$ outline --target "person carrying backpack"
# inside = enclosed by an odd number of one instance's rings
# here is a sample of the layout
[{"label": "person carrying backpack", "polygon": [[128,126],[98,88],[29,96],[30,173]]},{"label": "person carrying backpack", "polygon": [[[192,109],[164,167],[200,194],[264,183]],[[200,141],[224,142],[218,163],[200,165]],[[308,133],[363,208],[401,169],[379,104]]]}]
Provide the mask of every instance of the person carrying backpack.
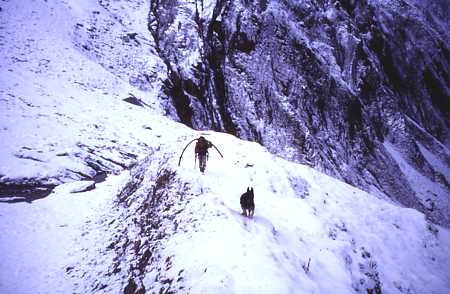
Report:
[{"label": "person carrying backpack", "polygon": [[205,171],[206,166],[206,162],[208,158],[208,149],[214,146],[213,145],[213,144],[202,136],[200,136],[197,140],[197,142],[195,146],[195,155],[197,159],[198,157],[199,163],[199,168],[202,173]]},{"label": "person carrying backpack", "polygon": [[211,142],[207,140],[202,136],[198,137],[200,138],[193,139],[189,142],[187,144],[184,148],[179,158],[178,165],[179,166],[180,166],[183,155],[185,151],[188,147],[191,144],[195,141],[196,141],[195,150],[195,164],[198,156],[199,162],[199,167],[201,172],[204,173],[206,166],[206,162],[208,158],[208,149],[212,147],[217,151],[222,158],[224,158],[222,154],[216,146]]}]

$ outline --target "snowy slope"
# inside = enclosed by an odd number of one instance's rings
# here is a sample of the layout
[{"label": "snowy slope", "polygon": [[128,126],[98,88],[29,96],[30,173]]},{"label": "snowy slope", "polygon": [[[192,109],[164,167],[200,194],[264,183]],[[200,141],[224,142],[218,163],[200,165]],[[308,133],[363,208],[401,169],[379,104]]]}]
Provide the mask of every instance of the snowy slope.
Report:
[{"label": "snowy slope", "polygon": [[[0,108],[2,115],[0,119],[0,183],[37,186],[53,185],[73,179],[89,178],[102,171],[115,172],[129,165],[148,148],[144,143],[152,140],[154,136],[146,123],[150,113],[162,113],[154,91],[159,91],[160,82],[157,73],[159,59],[153,55],[149,41],[144,38],[146,2],[136,7],[130,5],[120,10],[123,17],[128,18],[127,10],[132,10],[138,21],[127,24],[114,13],[114,8],[100,6],[97,1],[89,0],[70,3],[63,1],[2,1],[1,19]],[[140,106],[132,105],[123,100],[134,96]],[[143,73],[157,74],[153,77],[147,76],[145,83],[139,80]],[[130,33],[136,34],[130,41]]]},{"label": "snowy slope", "polygon": [[[0,205],[0,293],[144,293],[263,293],[364,293],[368,289],[382,288],[383,293],[446,293],[450,283],[450,230],[427,222],[423,214],[382,200],[302,165],[291,163],[274,156],[258,144],[239,140],[233,136],[211,132],[196,132],[163,117],[163,101],[156,100],[165,74],[161,70],[162,61],[155,55],[145,27],[149,1],[36,1],[1,1],[0,20],[0,192]],[[194,169],[193,146],[189,146],[179,168],[178,158],[184,145],[201,134],[205,135],[225,154],[223,159],[213,150],[204,176]],[[239,197],[249,185],[255,188],[256,214],[252,220],[240,216]],[[7,187],[29,187],[46,188],[58,185],[48,197],[28,203],[36,198],[34,194],[20,195],[8,192]],[[109,175],[102,183],[95,177],[105,171]],[[95,180],[95,189],[89,190],[92,183],[78,180]],[[436,163],[437,169],[447,172],[446,166]],[[433,161],[433,156],[423,151],[428,161]],[[207,4],[202,13],[212,13]]]},{"label": "snowy slope", "polygon": [[[78,270],[82,269],[95,276],[102,273],[109,265],[100,263],[103,254],[98,254],[107,247],[107,241],[117,233],[107,226],[113,223],[118,211],[122,212],[117,205],[117,196],[121,193],[130,177],[130,171],[123,171],[113,175],[109,175],[104,182],[96,184],[93,190],[84,191],[93,181],[75,181],[58,185],[49,196],[31,203],[21,202],[0,205],[0,249],[2,262],[0,264],[0,293],[73,293],[85,293],[78,289],[85,283],[91,282],[83,277],[73,277],[71,274],[75,267]],[[172,135],[183,134],[189,131],[186,127],[172,122],[164,118],[147,114],[146,121],[158,138],[148,141],[148,150],[159,149],[160,143],[172,139]],[[85,251],[94,254],[94,261],[85,259]],[[91,270],[97,263],[103,267],[98,273]],[[110,293],[118,293],[121,284],[116,288]],[[143,129],[141,135],[145,138],[143,133],[149,131]]]},{"label": "snowy slope", "polygon": [[[450,200],[447,196],[447,191],[445,185],[439,185],[417,171],[404,159],[399,151],[391,144],[385,142],[385,147],[396,161],[409,183],[414,190],[422,205],[432,213],[438,213],[440,219],[447,219],[450,215]],[[443,175],[449,175],[448,171],[448,167],[444,165],[442,161],[432,154],[424,147],[419,144],[420,149],[426,160],[434,166],[436,170],[441,171]],[[441,208],[440,211],[435,211],[437,207]]]},{"label": "snowy slope", "polygon": [[[450,230],[428,223],[423,214],[411,209],[396,206],[302,165],[294,164],[273,156],[258,144],[241,141],[229,135],[210,132],[202,132],[220,148],[225,157],[221,159],[216,152],[211,152],[207,170],[204,175],[193,169],[193,147],[188,148],[181,167],[177,167],[178,152],[189,139],[184,133],[177,142],[169,142],[132,170],[132,177],[117,200],[118,211],[106,218],[115,222],[101,228],[109,227],[110,237],[101,249],[86,252],[84,259],[97,263],[87,268],[80,262],[72,264],[74,278],[86,277],[89,282],[83,285],[78,292],[114,293],[123,288],[144,289],[150,293],[241,293],[365,293],[367,289],[380,288],[383,293],[445,293],[450,286],[450,276],[446,270],[450,265]],[[244,218],[240,213],[239,197],[249,185],[255,188],[256,215],[253,219]],[[309,271],[303,270],[310,260]]]},{"label": "snowy slope", "polygon": [[[185,143],[199,135],[183,127],[154,122],[158,131],[171,130],[175,136],[160,139],[161,147],[153,149],[147,158],[130,171],[109,178],[91,191],[74,194],[68,193],[80,183],[60,185],[50,196],[32,204],[21,203],[0,207],[2,239],[0,248],[3,253],[0,271],[2,293],[118,293],[133,284],[149,293],[169,292],[182,293],[352,293],[380,287],[384,293],[445,293],[450,286],[450,276],[446,270],[450,265],[450,230],[428,223],[423,214],[411,209],[396,206],[302,165],[294,164],[273,156],[258,144],[239,140],[229,135],[211,132],[203,132],[224,154],[223,160],[216,152],[211,152],[206,173],[202,175],[193,166],[193,145],[188,148],[179,168],[178,155]],[[252,220],[240,215],[239,196],[251,185],[255,190],[256,213]],[[309,272],[304,269],[310,259]]]},{"label": "snowy slope", "polygon": [[0,293],[71,293],[74,287],[66,273],[69,264],[74,260],[78,260],[80,253],[86,247],[95,248],[96,238],[102,238],[101,231],[96,231],[94,235],[87,232],[80,233],[86,223],[98,221],[98,215],[111,207],[107,205],[111,200],[117,189],[126,177],[122,175],[110,179],[105,183],[98,185],[94,191],[72,194],[62,185],[58,187],[59,193],[54,193],[41,201],[32,204],[24,203],[0,206],[1,231],[0,248],[2,256],[2,261],[0,265]]}]

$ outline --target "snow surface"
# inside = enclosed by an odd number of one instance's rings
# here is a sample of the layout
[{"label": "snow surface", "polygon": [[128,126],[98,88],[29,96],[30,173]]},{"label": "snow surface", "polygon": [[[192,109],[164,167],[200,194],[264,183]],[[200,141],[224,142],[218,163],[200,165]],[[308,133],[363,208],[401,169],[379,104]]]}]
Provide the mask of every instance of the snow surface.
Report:
[{"label": "snow surface", "polygon": [[418,143],[417,144],[421,152],[426,159],[429,164],[431,164],[434,169],[439,172],[446,178],[449,183],[450,181],[450,167],[444,163],[436,156],[427,149],[422,145],[422,144]]},{"label": "snow surface", "polygon": [[[144,31],[142,17],[142,9],[147,7],[144,2],[134,11],[141,25],[134,23],[128,27],[112,13],[100,7],[97,1],[87,0],[70,3],[63,1],[29,1],[2,2],[0,26],[1,35],[0,52],[2,61],[0,65],[0,110],[2,114],[0,118],[0,151],[2,155],[0,161],[0,177],[3,182],[29,181],[56,184],[73,179],[80,179],[80,174],[93,176],[96,172],[85,162],[99,160],[108,170],[117,171],[121,169],[116,163],[128,166],[134,158],[127,154],[142,155],[148,147],[143,144],[155,138],[148,129],[149,108],[155,114],[162,113],[155,94],[161,82],[155,81],[150,89],[145,92],[132,85],[132,78],[140,71],[145,72],[145,68],[137,65],[145,61],[151,69],[159,61],[152,53],[150,45],[141,40],[142,44],[131,47],[120,38],[121,34]],[[145,102],[145,108],[132,105],[122,100],[132,95]],[[103,23],[97,20],[97,15],[102,15]],[[109,50],[101,50],[103,46],[110,46]],[[112,62],[115,66],[110,66],[106,61]],[[116,50],[113,45],[120,43]]]},{"label": "snow surface", "polygon": [[32,203],[17,203],[13,205],[0,205],[0,231],[2,232],[0,242],[0,251],[2,255],[2,261],[0,265],[0,293],[71,293],[74,287],[67,274],[68,266],[73,260],[78,260],[81,252],[90,248],[95,248],[102,243],[102,231],[91,232],[82,230],[86,223],[99,221],[99,217],[105,209],[111,209],[109,205],[128,175],[124,174],[109,177],[108,181],[97,185],[97,189],[87,192],[74,194],[69,191],[62,189],[39,201]]},{"label": "snow surface", "polygon": [[[439,185],[420,173],[415,169],[402,157],[400,152],[396,150],[395,146],[385,141],[384,145],[386,149],[392,156],[395,160],[411,186],[422,203],[426,208],[433,210],[435,204],[439,205],[447,216],[450,215],[450,199],[446,198],[447,192],[444,185]],[[419,148],[426,159],[437,171],[445,171],[444,167],[439,159],[435,157],[422,146],[419,144]],[[448,175],[445,172],[444,175]]]},{"label": "snow surface", "polygon": [[[190,183],[197,197],[187,207],[199,220],[194,232],[176,234],[169,240],[163,254],[174,257],[172,267],[167,274],[176,277],[183,268],[187,288],[192,293],[352,293],[357,289],[363,293],[367,287],[372,289],[378,277],[384,293],[397,293],[408,288],[413,293],[445,293],[450,286],[450,275],[441,269],[450,266],[450,231],[440,227],[438,235],[433,235],[423,215],[414,210],[395,206],[362,191],[301,165],[291,163],[275,157],[257,144],[240,141],[228,135],[211,133],[210,140],[222,148],[225,159],[212,155],[204,177],[187,165],[194,160],[186,157],[184,166],[177,171],[184,182]],[[240,215],[239,197],[249,185],[255,188],[256,213],[254,219],[247,219]],[[301,266],[308,262],[311,257],[310,271],[306,273]],[[152,278],[150,274],[146,288],[151,288]]]},{"label": "snow surface", "polygon": [[[363,292],[379,283],[384,293],[445,293],[450,286],[450,274],[445,269],[450,267],[450,230],[427,223],[422,214],[412,209],[398,207],[305,166],[294,164],[273,156],[258,144],[239,140],[229,135],[211,132],[201,132],[218,147],[224,155],[223,159],[212,150],[205,175],[193,167],[193,145],[188,148],[179,168],[177,155],[187,139],[199,135],[182,126],[174,131],[176,136],[162,141],[164,148],[151,156],[151,162],[170,157],[167,167],[176,170],[178,178],[189,186],[188,192],[193,195],[176,218],[184,229],[176,231],[164,241],[158,252],[162,264],[148,265],[143,280],[144,288],[156,292],[162,285],[154,279],[163,272],[165,277],[178,280],[179,293],[344,293]],[[0,272],[2,293],[88,293],[119,293],[125,282],[114,276],[103,276],[113,259],[113,252],[105,250],[119,230],[112,223],[116,220],[137,239],[144,238],[137,233],[130,210],[117,205],[115,197],[124,186],[130,176],[129,171],[110,178],[92,191],[72,195],[68,189],[59,189],[48,197],[30,204],[0,205],[2,240],[0,249],[4,254]],[[256,212],[253,219],[242,217],[238,198],[248,186],[255,187]],[[89,286],[93,281],[89,279],[103,279],[109,282],[109,287],[93,290]],[[149,191],[156,182],[152,177],[144,180],[143,190]],[[86,271],[89,275],[78,280],[72,271]],[[175,221],[168,216],[164,221],[172,227]],[[162,265],[169,256],[172,265],[168,268]],[[308,273],[302,268],[311,259]],[[126,214],[125,222],[116,217],[121,214]],[[130,262],[138,256],[125,256]],[[157,172],[149,168],[148,173]]]},{"label": "snow surface", "polygon": [[[154,55],[146,37],[144,18],[148,8],[148,1],[114,1],[106,8],[94,0],[72,1],[29,1],[1,2],[0,34],[0,94],[0,178],[3,182],[33,179],[60,185],[48,197],[29,203],[0,204],[0,293],[121,293],[130,277],[140,278],[147,291],[157,293],[163,288],[182,293],[363,293],[380,285],[384,293],[447,293],[450,284],[450,230],[430,223],[418,211],[397,206],[302,165],[291,163],[274,156],[258,144],[240,140],[230,135],[212,132],[195,132],[164,117],[157,96],[163,74],[158,72],[160,62]],[[163,167],[176,172],[175,177],[186,197],[166,189],[175,202],[173,208],[155,212],[162,220],[160,227],[152,230],[166,230],[166,238],[151,240],[138,229],[135,219],[148,216],[136,205],[157,186],[155,176]],[[178,157],[184,145],[201,134],[206,136],[223,152],[223,159],[212,149],[205,175],[194,169],[193,145],[188,148],[179,168]],[[141,251],[127,250],[142,240],[155,244],[154,262],[146,265],[140,277],[123,267],[116,272],[108,271],[114,263],[132,264],[141,257]],[[82,189],[85,183],[79,182],[80,174],[95,175],[87,160],[98,160],[115,172],[91,191],[71,193]],[[255,188],[256,213],[252,220],[240,215],[239,197],[249,185]],[[145,178],[137,191],[125,193],[130,205],[122,205],[118,199],[130,181],[135,181],[138,169],[145,170]],[[136,82],[143,67],[153,74],[151,83]],[[131,93],[146,104],[140,107],[123,102]],[[112,249],[117,245],[127,253],[119,260]],[[121,38],[136,31],[138,43]],[[122,232],[126,232],[129,242],[119,243]],[[161,276],[171,281],[169,286]],[[132,166],[132,171],[122,171]]]}]

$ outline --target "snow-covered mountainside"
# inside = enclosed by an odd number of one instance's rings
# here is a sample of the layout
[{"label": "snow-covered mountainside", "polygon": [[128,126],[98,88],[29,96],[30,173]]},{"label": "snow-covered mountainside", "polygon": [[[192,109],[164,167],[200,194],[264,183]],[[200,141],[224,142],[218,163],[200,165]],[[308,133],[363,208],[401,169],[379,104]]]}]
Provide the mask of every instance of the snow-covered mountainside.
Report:
[{"label": "snow-covered mountainside", "polygon": [[[159,90],[158,75],[150,76],[147,72],[158,72],[157,61],[146,35],[146,5],[129,3],[125,7],[107,10],[101,6],[102,2],[85,0],[70,5],[62,1],[1,1],[1,37],[0,92],[1,96],[0,145],[1,158],[0,173],[1,194],[12,192],[21,197],[16,197],[10,201],[30,200],[37,197],[32,191],[44,194],[55,185],[71,180],[96,177],[101,179],[104,172],[116,172],[133,164],[139,156],[144,157],[149,144],[164,134],[156,134],[147,123],[149,116],[160,114],[160,104],[156,99],[156,94]],[[155,81],[144,85],[141,80]],[[133,22],[125,20],[137,17]]]},{"label": "snow-covered mountainside", "polygon": [[[28,0],[24,1],[2,0],[0,10],[0,293],[445,293],[450,289],[449,170],[447,99],[448,57],[447,2],[389,1],[268,1]],[[388,61],[381,63],[366,46],[375,30],[363,31],[365,20],[376,15],[378,19],[368,27],[381,29],[379,38],[391,41],[390,29],[413,26],[419,18],[427,29],[404,32],[404,37],[425,50],[416,56],[415,72],[403,66],[396,77],[412,79],[428,67],[429,97],[418,95],[414,103],[409,97],[420,90],[420,80],[407,96],[401,89],[393,89]],[[223,152],[223,158],[212,149],[205,174],[200,173],[190,144],[178,166],[179,155],[188,142],[203,134]],[[255,189],[256,213],[252,219],[241,216],[239,197],[249,186]],[[386,55],[388,43],[378,40],[379,48]],[[407,53],[391,51],[392,62]],[[380,134],[370,120],[378,116]],[[404,42],[396,47],[414,51]],[[437,13],[423,15],[423,10]]]},{"label": "snow-covered mountainside", "polygon": [[[450,221],[449,167],[450,67],[449,3],[444,0],[367,0],[361,1],[339,0],[227,1],[161,1],[153,1],[149,17],[149,28],[158,46],[158,53],[164,61],[169,71],[165,94],[172,99],[178,120],[195,127],[221,130],[261,143],[273,153],[294,161],[312,166],[368,191],[380,190],[404,205],[418,209],[435,221],[448,226]],[[402,167],[402,162],[411,167],[420,178],[420,186]]]},{"label": "snow-covered mountainside", "polygon": [[[130,171],[109,178],[92,191],[74,194],[81,183],[64,184],[48,197],[32,204],[20,203],[9,206],[1,206],[2,256],[0,288],[6,293],[273,293],[444,293],[450,288],[450,230],[428,222],[422,213],[384,201],[303,165],[295,164],[274,156],[258,144],[242,141],[229,135],[211,132],[201,133],[221,148],[223,159],[216,153],[211,153],[206,173],[202,175],[193,167],[194,157],[189,148],[178,168],[179,147],[198,134],[181,126],[170,125],[173,139],[159,141],[161,146],[151,151],[145,159]],[[256,214],[252,219],[241,216],[239,197],[249,185],[255,189]]]}]

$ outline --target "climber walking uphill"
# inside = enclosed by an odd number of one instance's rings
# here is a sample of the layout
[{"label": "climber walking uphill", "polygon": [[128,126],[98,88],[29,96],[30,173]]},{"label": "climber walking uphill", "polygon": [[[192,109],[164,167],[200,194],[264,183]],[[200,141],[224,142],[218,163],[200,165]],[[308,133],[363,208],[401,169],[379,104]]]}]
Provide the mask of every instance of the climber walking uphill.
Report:
[{"label": "climber walking uphill", "polygon": [[195,146],[195,155],[199,160],[199,167],[201,172],[205,172],[204,171],[206,167],[206,163],[209,153],[208,154],[208,149],[212,147],[212,143],[204,138],[203,136],[200,136],[197,141],[196,145]]},{"label": "climber walking uphill", "polygon": [[185,150],[192,142],[197,141],[195,147],[195,163],[198,157],[199,163],[199,168],[202,173],[204,172],[206,167],[206,163],[208,159],[209,154],[207,150],[213,146],[223,159],[223,156],[216,146],[202,136],[200,136],[200,137],[191,141],[185,146],[179,159],[179,164],[178,164],[180,167],[181,160]]}]

